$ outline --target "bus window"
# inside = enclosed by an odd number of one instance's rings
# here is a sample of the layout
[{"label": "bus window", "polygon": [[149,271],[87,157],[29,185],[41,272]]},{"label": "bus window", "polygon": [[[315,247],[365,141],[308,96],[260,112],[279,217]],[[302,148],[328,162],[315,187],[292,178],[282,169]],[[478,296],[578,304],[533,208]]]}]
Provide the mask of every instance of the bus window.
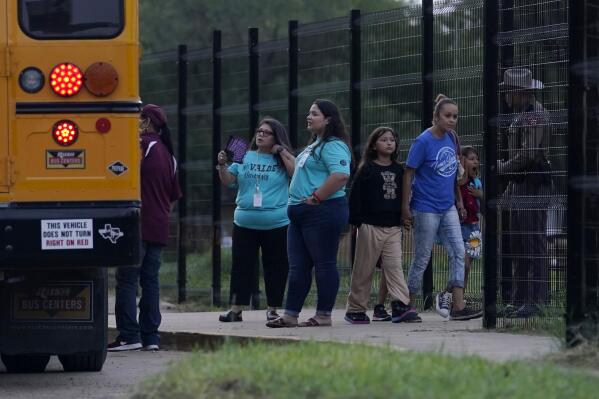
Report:
[{"label": "bus window", "polygon": [[24,33],[33,38],[41,40],[70,39],[107,39],[117,37],[124,28],[124,13],[123,0],[19,0],[19,23]]}]

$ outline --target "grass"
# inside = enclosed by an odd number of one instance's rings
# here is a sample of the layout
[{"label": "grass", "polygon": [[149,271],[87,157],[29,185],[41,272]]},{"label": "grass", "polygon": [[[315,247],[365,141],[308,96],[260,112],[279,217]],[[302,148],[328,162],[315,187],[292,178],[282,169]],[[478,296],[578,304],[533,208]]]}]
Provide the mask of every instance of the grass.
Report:
[{"label": "grass", "polygon": [[169,397],[176,398],[318,398],[427,398],[458,397],[462,399],[475,398],[545,399],[584,398],[594,397],[599,389],[599,379],[581,371],[568,369],[549,364],[519,362],[495,363],[476,357],[457,358],[436,354],[405,352],[383,347],[311,342],[303,342],[298,344],[276,345],[256,343],[245,346],[227,345],[215,352],[197,352],[187,357],[163,373],[148,379],[141,384],[133,395],[135,399],[145,399]]}]

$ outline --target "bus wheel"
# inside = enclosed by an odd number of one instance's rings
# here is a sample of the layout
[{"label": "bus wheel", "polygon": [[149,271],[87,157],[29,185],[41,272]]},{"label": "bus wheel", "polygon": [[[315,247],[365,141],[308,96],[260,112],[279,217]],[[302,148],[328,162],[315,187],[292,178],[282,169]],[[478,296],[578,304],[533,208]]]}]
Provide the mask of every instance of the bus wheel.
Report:
[{"label": "bus wheel", "polygon": [[101,371],[106,358],[107,353],[106,349],[101,351],[95,351],[91,352],[66,355],[58,355],[59,359],[63,366],[64,371],[70,372],[85,371]]},{"label": "bus wheel", "polygon": [[40,373],[44,371],[50,359],[50,355],[11,355],[1,354],[1,358],[6,368],[7,372],[12,373]]}]

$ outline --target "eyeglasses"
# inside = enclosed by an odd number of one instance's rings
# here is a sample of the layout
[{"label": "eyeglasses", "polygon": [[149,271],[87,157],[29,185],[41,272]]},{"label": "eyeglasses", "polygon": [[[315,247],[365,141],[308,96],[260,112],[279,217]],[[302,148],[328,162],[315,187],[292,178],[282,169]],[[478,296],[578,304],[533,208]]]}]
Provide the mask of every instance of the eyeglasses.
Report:
[{"label": "eyeglasses", "polygon": [[256,135],[261,134],[264,136],[270,136],[274,135],[274,133],[273,131],[261,129],[257,129],[255,132]]}]

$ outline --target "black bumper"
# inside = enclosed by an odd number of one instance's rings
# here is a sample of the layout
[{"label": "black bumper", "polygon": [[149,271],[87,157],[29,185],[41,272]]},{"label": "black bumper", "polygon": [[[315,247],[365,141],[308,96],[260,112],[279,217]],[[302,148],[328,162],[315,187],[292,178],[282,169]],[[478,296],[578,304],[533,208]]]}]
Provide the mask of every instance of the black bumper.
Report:
[{"label": "black bumper", "polygon": [[12,204],[8,207],[0,209],[0,267],[5,269],[18,268],[110,267],[115,266],[138,265],[140,256],[140,207],[138,202],[111,203],[41,204]]}]

